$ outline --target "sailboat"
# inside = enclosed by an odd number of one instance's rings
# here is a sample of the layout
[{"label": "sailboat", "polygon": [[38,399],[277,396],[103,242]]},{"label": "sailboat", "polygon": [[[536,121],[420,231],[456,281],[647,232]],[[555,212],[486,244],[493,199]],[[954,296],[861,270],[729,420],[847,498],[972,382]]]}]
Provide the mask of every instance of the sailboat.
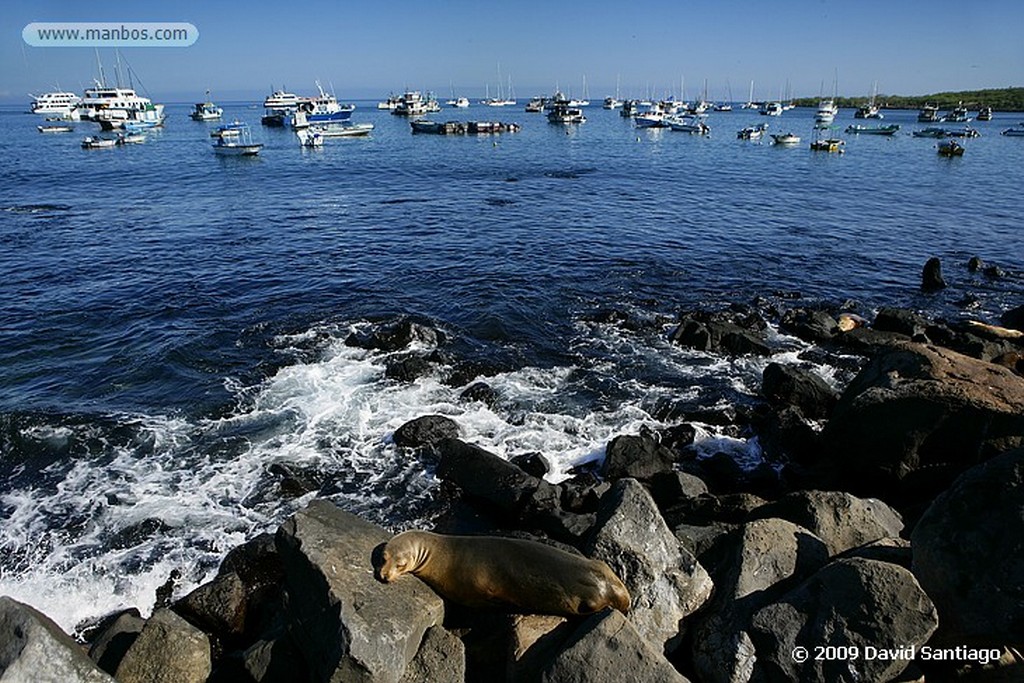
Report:
[{"label": "sailboat", "polygon": [[750,88],[747,102],[741,105],[741,109],[756,109],[758,108],[757,104],[753,101],[754,80],[751,80],[750,84]]},{"label": "sailboat", "polygon": [[728,112],[732,111],[732,99],[731,86],[728,80],[727,81],[728,100],[724,103],[719,103],[714,106],[714,111],[719,112]]},{"label": "sailboat", "polygon": [[589,96],[589,92],[587,86],[586,76],[584,74],[583,79],[583,98],[578,100],[576,99],[571,99],[569,103],[569,107],[585,107],[590,105]]},{"label": "sailboat", "polygon": [[834,80],[834,93],[832,98],[828,99],[820,99],[819,106],[815,118],[816,126],[821,127],[827,126],[833,122],[838,112],[838,108],[835,102],[837,94],[837,74]]},{"label": "sailboat", "polygon": [[615,109],[623,105],[620,95],[620,75],[617,75],[615,97],[609,96],[604,99],[603,108],[608,110]]}]

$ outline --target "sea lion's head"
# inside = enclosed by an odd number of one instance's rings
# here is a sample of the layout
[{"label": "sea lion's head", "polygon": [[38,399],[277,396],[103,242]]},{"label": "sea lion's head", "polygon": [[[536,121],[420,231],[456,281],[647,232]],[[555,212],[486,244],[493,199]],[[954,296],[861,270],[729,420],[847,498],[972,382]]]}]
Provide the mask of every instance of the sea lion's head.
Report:
[{"label": "sea lion's head", "polygon": [[409,531],[393,537],[384,547],[381,553],[381,565],[378,571],[378,579],[389,584],[404,574],[414,572],[422,563],[425,553],[425,549],[422,544],[421,532]]}]

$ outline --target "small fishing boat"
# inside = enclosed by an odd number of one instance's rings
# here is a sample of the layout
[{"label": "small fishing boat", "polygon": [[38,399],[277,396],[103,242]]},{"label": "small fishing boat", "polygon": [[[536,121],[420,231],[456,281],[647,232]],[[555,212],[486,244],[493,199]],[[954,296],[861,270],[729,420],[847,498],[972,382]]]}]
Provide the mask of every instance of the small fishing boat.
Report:
[{"label": "small fishing boat", "polygon": [[791,146],[801,143],[801,137],[791,133],[785,133],[783,134],[772,134],[771,137],[773,141],[773,144],[783,146]]},{"label": "small fishing boat", "polygon": [[1015,127],[1003,130],[1001,134],[1005,136],[1016,137],[1024,137],[1024,121]]},{"label": "small fishing boat", "polygon": [[116,146],[117,142],[115,139],[107,138],[103,138],[96,136],[90,136],[83,139],[81,145],[83,149],[93,149],[112,148]]},{"label": "small fishing boat", "polygon": [[317,131],[323,138],[334,137],[360,137],[368,135],[374,129],[374,125],[370,123],[344,123],[346,124],[322,125],[311,126],[308,130]]},{"label": "small fishing boat", "polygon": [[965,149],[962,145],[954,140],[949,140],[938,144],[938,155],[949,157],[959,156],[963,156]]},{"label": "small fishing boat", "polygon": [[64,125],[54,125],[48,126],[40,125],[36,127],[40,133],[62,133],[71,132],[74,130],[72,126]]},{"label": "small fishing boat", "polygon": [[246,128],[249,125],[236,120],[236,121],[219,127],[210,132],[210,137],[215,138],[230,136],[235,136],[239,135],[242,128]]},{"label": "small fishing boat", "polygon": [[980,137],[980,132],[976,129],[967,126],[955,129],[946,129],[946,137],[969,138],[975,138]]},{"label": "small fishing boat", "polygon": [[215,153],[222,156],[256,156],[263,147],[263,143],[253,143],[250,128],[246,123],[235,126],[237,132],[229,135],[222,135],[216,138],[212,146]]},{"label": "small fishing boat", "polygon": [[118,146],[121,146],[129,144],[137,144],[145,142],[146,138],[146,135],[140,132],[125,132],[123,133],[119,133],[115,141]]},{"label": "small fishing boat", "polygon": [[762,138],[768,127],[767,122],[746,127],[737,132],[737,138],[745,140],[757,140]]},{"label": "small fishing boat", "polygon": [[897,123],[883,126],[874,126],[852,125],[848,126],[845,130],[846,133],[876,135],[891,136],[898,132],[900,127]]},{"label": "small fishing boat", "polygon": [[822,129],[815,128],[815,134],[810,146],[811,151],[823,151],[833,153],[842,153],[846,142],[836,137],[821,137],[820,130]]},{"label": "small fishing boat", "polygon": [[877,94],[877,80],[873,86],[872,95],[868,103],[858,108],[854,115],[855,118],[866,119],[880,119],[885,118],[880,112],[879,107],[876,102]]},{"label": "small fishing boat", "polygon": [[759,114],[769,116],[781,116],[784,110],[782,104],[778,102],[763,102],[759,109]]},{"label": "small fishing boat", "polygon": [[945,137],[947,133],[946,129],[939,127],[928,127],[921,130],[913,131],[911,136],[922,138],[941,138]]},{"label": "small fishing boat", "polygon": [[194,110],[188,116],[195,121],[208,121],[220,119],[223,113],[223,109],[214,104],[210,99],[210,91],[207,89],[206,94],[207,98],[205,102],[197,103],[194,106]]},{"label": "small fishing boat", "polygon": [[703,135],[708,135],[711,131],[710,127],[705,123],[706,115],[694,115],[688,114],[686,115],[669,117],[665,119],[672,131]]},{"label": "small fishing boat", "polygon": [[976,119],[979,121],[988,121],[992,120],[993,116],[993,111],[991,107],[984,107],[979,110]]},{"label": "small fishing boat", "polygon": [[623,102],[616,97],[612,96],[607,96],[604,100],[602,107],[607,110],[611,110],[616,109],[622,106]]}]

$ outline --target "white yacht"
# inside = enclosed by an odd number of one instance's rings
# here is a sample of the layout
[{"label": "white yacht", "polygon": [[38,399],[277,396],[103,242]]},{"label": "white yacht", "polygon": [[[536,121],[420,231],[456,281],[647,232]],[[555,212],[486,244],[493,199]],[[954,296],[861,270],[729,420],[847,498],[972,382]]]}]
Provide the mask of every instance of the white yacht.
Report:
[{"label": "white yacht", "polygon": [[210,91],[206,90],[206,101],[194,104],[194,110],[189,115],[192,120],[199,121],[208,121],[220,119],[223,113],[223,109],[210,101]]},{"label": "white yacht", "polygon": [[815,118],[815,122],[819,124],[829,124],[833,122],[838,112],[838,108],[833,99],[824,99],[820,101]]},{"label": "white yacht", "polygon": [[59,116],[63,118],[72,118],[75,111],[82,99],[73,92],[57,92],[45,93],[37,96],[30,94],[33,99],[31,110],[34,114]]},{"label": "white yacht", "polygon": [[132,88],[109,87],[97,81],[96,87],[85,89],[83,99],[76,110],[81,118],[98,122],[103,130],[112,130],[122,128],[127,123],[131,122],[150,127],[162,125],[164,118],[164,104],[154,104],[149,98],[138,95]]}]

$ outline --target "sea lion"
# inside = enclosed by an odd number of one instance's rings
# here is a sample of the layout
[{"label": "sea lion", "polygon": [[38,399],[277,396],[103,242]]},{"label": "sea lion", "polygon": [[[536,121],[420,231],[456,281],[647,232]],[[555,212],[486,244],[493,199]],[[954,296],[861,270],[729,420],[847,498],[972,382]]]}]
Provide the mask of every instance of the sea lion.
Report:
[{"label": "sea lion", "polygon": [[999,339],[1017,339],[1024,338],[1024,332],[1019,330],[987,324],[980,321],[972,320],[968,320],[967,324],[973,332],[979,333],[983,336]]},{"label": "sea lion", "polygon": [[417,576],[445,599],[470,607],[503,607],[517,612],[573,616],[591,614],[609,606],[626,614],[630,605],[630,595],[623,583],[604,562],[576,555],[539,542],[511,538],[441,535],[423,531],[407,531],[395,536],[384,546],[378,578],[387,584],[408,573]]}]

